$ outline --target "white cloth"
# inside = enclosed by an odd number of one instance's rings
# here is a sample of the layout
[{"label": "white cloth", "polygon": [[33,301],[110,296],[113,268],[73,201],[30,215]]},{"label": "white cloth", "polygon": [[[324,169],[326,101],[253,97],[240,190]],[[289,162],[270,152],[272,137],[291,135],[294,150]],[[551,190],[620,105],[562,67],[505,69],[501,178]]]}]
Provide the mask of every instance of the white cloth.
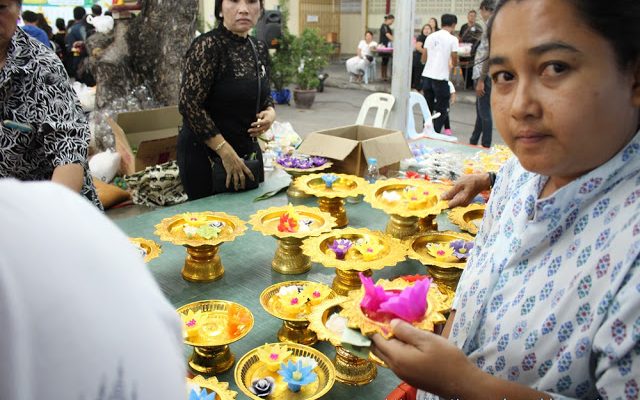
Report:
[{"label": "white cloth", "polygon": [[451,54],[457,51],[458,45],[458,41],[455,36],[443,29],[429,35],[426,40],[424,46],[427,51],[427,62],[423,70],[422,76],[437,80],[449,80],[450,70],[449,65]]},{"label": "white cloth", "polygon": [[349,73],[356,75],[362,75],[370,63],[366,58],[361,58],[356,56],[349,58],[346,62],[346,68]]},{"label": "white cloth", "polygon": [[112,398],[130,400],[185,399],[185,371],[179,319],[174,309],[163,296],[137,251],[118,228],[80,196],[59,185],[50,182],[26,183],[1,178],[0,186],[0,324],[0,399],[23,400],[55,399],[76,400],[94,400]]}]

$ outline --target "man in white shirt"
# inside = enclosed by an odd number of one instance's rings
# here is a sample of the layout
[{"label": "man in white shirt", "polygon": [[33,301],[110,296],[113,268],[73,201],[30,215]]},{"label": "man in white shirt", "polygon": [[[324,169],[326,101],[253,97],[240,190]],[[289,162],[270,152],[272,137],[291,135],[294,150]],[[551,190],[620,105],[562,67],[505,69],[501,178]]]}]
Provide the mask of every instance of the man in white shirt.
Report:
[{"label": "man in white shirt", "polygon": [[0,239],[0,399],[23,400],[47,399],[84,400],[104,399],[145,400],[186,398],[185,371],[179,317],[159,289],[138,252],[123,233],[90,203],[61,185],[49,182],[24,183],[11,179],[0,179],[0,220],[3,224]]},{"label": "man in white shirt", "polygon": [[455,29],[457,22],[457,16],[450,14],[445,14],[441,16],[442,29],[429,35],[425,42],[424,48],[426,49],[427,57],[426,64],[422,74],[425,78],[423,81],[423,92],[431,113],[439,112],[441,116],[434,121],[434,128],[436,132],[440,133],[447,117],[450,98],[450,92],[448,84],[450,72],[450,62],[454,68],[457,64],[457,60],[458,39],[451,34]]}]

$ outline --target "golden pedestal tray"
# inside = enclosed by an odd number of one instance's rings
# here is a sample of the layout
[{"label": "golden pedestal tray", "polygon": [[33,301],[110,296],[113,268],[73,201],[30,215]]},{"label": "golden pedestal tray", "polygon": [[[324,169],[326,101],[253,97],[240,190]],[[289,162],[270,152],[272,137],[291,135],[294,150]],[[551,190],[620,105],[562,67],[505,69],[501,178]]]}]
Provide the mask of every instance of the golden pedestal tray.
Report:
[{"label": "golden pedestal tray", "polygon": [[[447,201],[440,200],[440,195],[448,189],[446,185],[426,181],[411,179],[389,179],[376,182],[365,196],[365,201],[369,202],[373,208],[378,208],[391,216],[385,232],[395,238],[402,239],[415,235],[422,229],[432,229],[435,222],[435,217],[448,207]],[[415,193],[415,198],[410,197],[410,193]],[[421,223],[419,219],[424,219]]]},{"label": "golden pedestal tray", "polygon": [[295,393],[288,390],[287,386],[282,377],[275,372],[268,370],[264,364],[259,359],[258,352],[262,346],[254,349],[250,351],[239,360],[235,369],[234,375],[237,386],[245,395],[252,399],[259,400],[264,399],[253,394],[249,389],[253,380],[258,378],[271,377],[275,380],[276,387],[273,393],[267,397],[268,399],[287,400],[311,400],[318,399],[327,394],[333,386],[335,382],[335,370],[329,358],[316,349],[303,345],[291,343],[280,343],[288,348],[286,349],[292,352],[291,358],[308,357],[312,358],[318,363],[313,372],[317,374],[317,380],[309,385],[303,387],[300,392]]},{"label": "golden pedestal tray", "polygon": [[[318,209],[304,206],[285,206],[281,207],[273,207],[259,212],[251,216],[249,223],[253,226],[253,230],[275,237],[278,241],[278,246],[272,262],[272,269],[281,274],[301,274],[311,270],[311,262],[308,256],[304,255],[301,249],[302,240],[311,236],[316,236],[322,233],[330,231],[335,225],[335,218],[328,213],[323,212]],[[297,232],[283,232],[278,229],[281,216],[293,209],[300,217],[299,226],[307,228],[299,228]]]},{"label": "golden pedestal tray", "polygon": [[310,323],[309,329],[315,332],[319,340],[328,341],[336,348],[336,355],[334,360],[333,360],[336,372],[336,380],[349,385],[360,386],[365,385],[373,381],[377,375],[377,370],[376,366],[372,361],[379,363],[382,362],[370,353],[370,360],[365,360],[354,355],[349,352],[341,346],[341,335],[331,330],[326,324],[332,314],[336,314],[340,312],[343,303],[350,300],[346,297],[340,296],[324,302],[313,310],[309,318]]},{"label": "golden pedestal tray", "polygon": [[[319,207],[322,211],[328,212],[336,218],[336,225],[339,229],[348,225],[348,219],[345,207],[345,199],[363,194],[368,190],[369,183],[357,176],[342,174],[309,174],[298,178],[293,182],[296,188],[309,195],[317,196]],[[333,175],[338,179],[332,183],[331,187],[327,187],[323,178],[324,175]]]},{"label": "golden pedestal tray", "polygon": [[[393,336],[390,325],[390,321],[384,322],[375,321],[367,316],[360,305],[365,293],[363,288],[349,292],[348,301],[342,302],[342,311],[340,311],[340,315],[348,319],[347,327],[359,329],[363,335],[367,336],[377,333],[388,339]],[[427,306],[426,313],[423,320],[411,324],[417,328],[433,332],[436,325],[438,325],[446,323],[445,313],[450,311],[449,296],[442,293],[441,288],[436,284],[432,284],[427,294]],[[402,278],[397,278],[391,281],[382,279],[375,284],[383,287],[385,291],[401,291],[415,283],[406,280]]]},{"label": "golden pedestal tray", "polygon": [[329,168],[333,165],[331,161],[327,161],[326,163],[318,167],[305,169],[284,167],[277,162],[274,164],[277,168],[281,168],[291,176],[291,182],[286,192],[288,197],[294,199],[307,198],[312,196],[301,190],[295,186],[295,179],[301,176],[319,172],[325,170]]},{"label": "golden pedestal tray", "polygon": [[[243,234],[247,228],[245,223],[238,218],[222,212],[200,212],[198,213],[185,213],[166,218],[156,225],[155,235],[160,236],[161,240],[170,242],[177,245],[182,245],[186,247],[187,255],[182,271],[182,276],[185,280],[195,282],[210,282],[221,278],[225,272],[218,253],[219,247],[223,242],[232,241],[237,237]],[[217,226],[220,230],[218,236],[206,239],[197,235],[188,237],[184,230],[185,225],[196,227],[204,225]]]},{"label": "golden pedestal tray", "polygon": [[471,204],[465,207],[457,207],[450,210],[448,216],[451,222],[457,225],[461,229],[470,233],[475,236],[479,229],[479,225],[483,218],[486,206],[485,204]]},{"label": "golden pedestal tray", "polygon": [[408,248],[408,256],[412,259],[418,260],[428,268],[428,274],[432,277],[434,282],[440,287],[442,291],[450,296],[450,301],[453,301],[453,296],[456,290],[458,282],[466,265],[466,260],[451,262],[440,260],[428,253],[426,245],[429,243],[447,243],[458,240],[463,240],[469,242],[474,240],[473,236],[466,233],[448,231],[444,232],[429,232],[412,237],[406,241]]},{"label": "golden pedestal tray", "polygon": [[[176,310],[182,316],[190,311],[195,312],[200,311],[207,316],[202,325],[196,337],[185,336],[184,343],[195,348],[188,362],[189,367],[198,374],[211,375],[219,374],[228,370],[232,367],[235,359],[229,348],[230,344],[246,336],[253,327],[254,319],[249,309],[236,303],[220,300],[207,300],[186,304]],[[229,310],[232,306],[245,317],[246,321],[236,326],[232,333],[230,329]]]},{"label": "golden pedestal tray", "polygon": [[278,293],[282,287],[291,286],[301,286],[310,285],[321,286],[330,293],[323,299],[327,300],[335,297],[335,293],[327,286],[319,283],[306,281],[286,281],[269,286],[260,294],[260,303],[267,312],[273,316],[283,321],[283,325],[279,330],[277,334],[278,340],[282,342],[296,343],[310,346],[316,343],[318,339],[315,333],[308,329],[309,325],[308,316],[313,309],[320,305],[314,306],[309,304],[302,309],[299,314],[293,316],[285,312],[278,299]]},{"label": "golden pedestal tray", "polygon": [[141,254],[144,258],[144,262],[147,263],[156,258],[162,253],[160,246],[155,242],[151,240],[139,237],[137,238],[129,238],[129,241],[139,250]]},{"label": "golden pedestal tray", "polygon": [[[302,245],[303,253],[310,257],[311,261],[319,263],[328,268],[336,268],[336,277],[333,281],[332,288],[338,295],[346,295],[352,290],[360,288],[361,284],[358,274],[362,272],[365,276],[371,276],[373,270],[379,270],[385,267],[393,266],[405,259],[406,255],[406,247],[402,242],[380,232],[369,230],[365,228],[345,228],[326,233],[316,237],[306,239]],[[364,260],[360,254],[352,247],[343,260],[337,259],[334,253],[329,248],[336,239],[347,239],[354,242],[368,238],[377,241],[382,247],[378,255],[372,260]]]},{"label": "golden pedestal tray", "polygon": [[190,386],[197,386],[206,389],[208,393],[214,392],[216,395],[215,400],[234,400],[237,396],[237,392],[229,390],[229,383],[225,382],[220,382],[216,377],[206,378],[202,376],[198,375],[192,378],[187,378],[188,390]]}]

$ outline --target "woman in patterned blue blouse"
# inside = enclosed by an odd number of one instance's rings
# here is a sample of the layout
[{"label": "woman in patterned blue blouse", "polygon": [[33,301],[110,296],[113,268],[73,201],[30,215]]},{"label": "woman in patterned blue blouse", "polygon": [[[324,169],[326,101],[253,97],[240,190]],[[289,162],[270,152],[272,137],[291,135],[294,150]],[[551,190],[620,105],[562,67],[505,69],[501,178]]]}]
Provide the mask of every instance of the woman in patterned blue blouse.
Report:
[{"label": "woman in patterned blue blouse", "polygon": [[452,312],[443,334],[448,340],[394,320],[395,339],[388,341],[374,335],[375,351],[400,378],[423,390],[418,397],[510,399],[574,398],[635,399],[640,398],[640,116],[640,0],[500,0],[490,25],[490,74],[493,82],[492,109],[500,134],[516,156],[507,162],[498,174],[474,248],[458,286]]},{"label": "woman in patterned blue blouse", "polygon": [[84,196],[101,208],[88,168],[87,155],[90,133],[83,111],[71,86],[63,66],[57,55],[16,26],[23,0],[0,0],[0,178],[11,177],[23,180],[49,180],[63,185]]}]

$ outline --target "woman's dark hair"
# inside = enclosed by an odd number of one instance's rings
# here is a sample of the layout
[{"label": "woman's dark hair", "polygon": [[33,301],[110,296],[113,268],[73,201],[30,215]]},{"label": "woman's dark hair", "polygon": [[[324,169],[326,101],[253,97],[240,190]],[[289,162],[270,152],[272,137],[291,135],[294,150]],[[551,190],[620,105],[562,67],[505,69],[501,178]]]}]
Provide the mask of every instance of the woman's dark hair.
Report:
[{"label": "woman's dark hair", "polygon": [[[214,9],[215,17],[219,22],[223,22],[222,11],[222,4],[223,0],[215,0],[215,5]],[[261,12],[264,12],[264,0],[259,0],[260,4],[260,8]]]},{"label": "woman's dark hair", "polygon": [[435,22],[435,26],[434,31],[436,31],[440,30],[437,18],[433,17],[432,16],[429,21],[433,20]]},{"label": "woman's dark hair", "polygon": [[[562,0],[570,3],[590,28],[609,42],[614,49],[619,66],[625,69],[640,61],[640,0]],[[488,36],[490,40],[494,21],[497,15],[503,6],[511,1],[516,1],[520,2],[525,0],[500,0],[488,25]]]}]

